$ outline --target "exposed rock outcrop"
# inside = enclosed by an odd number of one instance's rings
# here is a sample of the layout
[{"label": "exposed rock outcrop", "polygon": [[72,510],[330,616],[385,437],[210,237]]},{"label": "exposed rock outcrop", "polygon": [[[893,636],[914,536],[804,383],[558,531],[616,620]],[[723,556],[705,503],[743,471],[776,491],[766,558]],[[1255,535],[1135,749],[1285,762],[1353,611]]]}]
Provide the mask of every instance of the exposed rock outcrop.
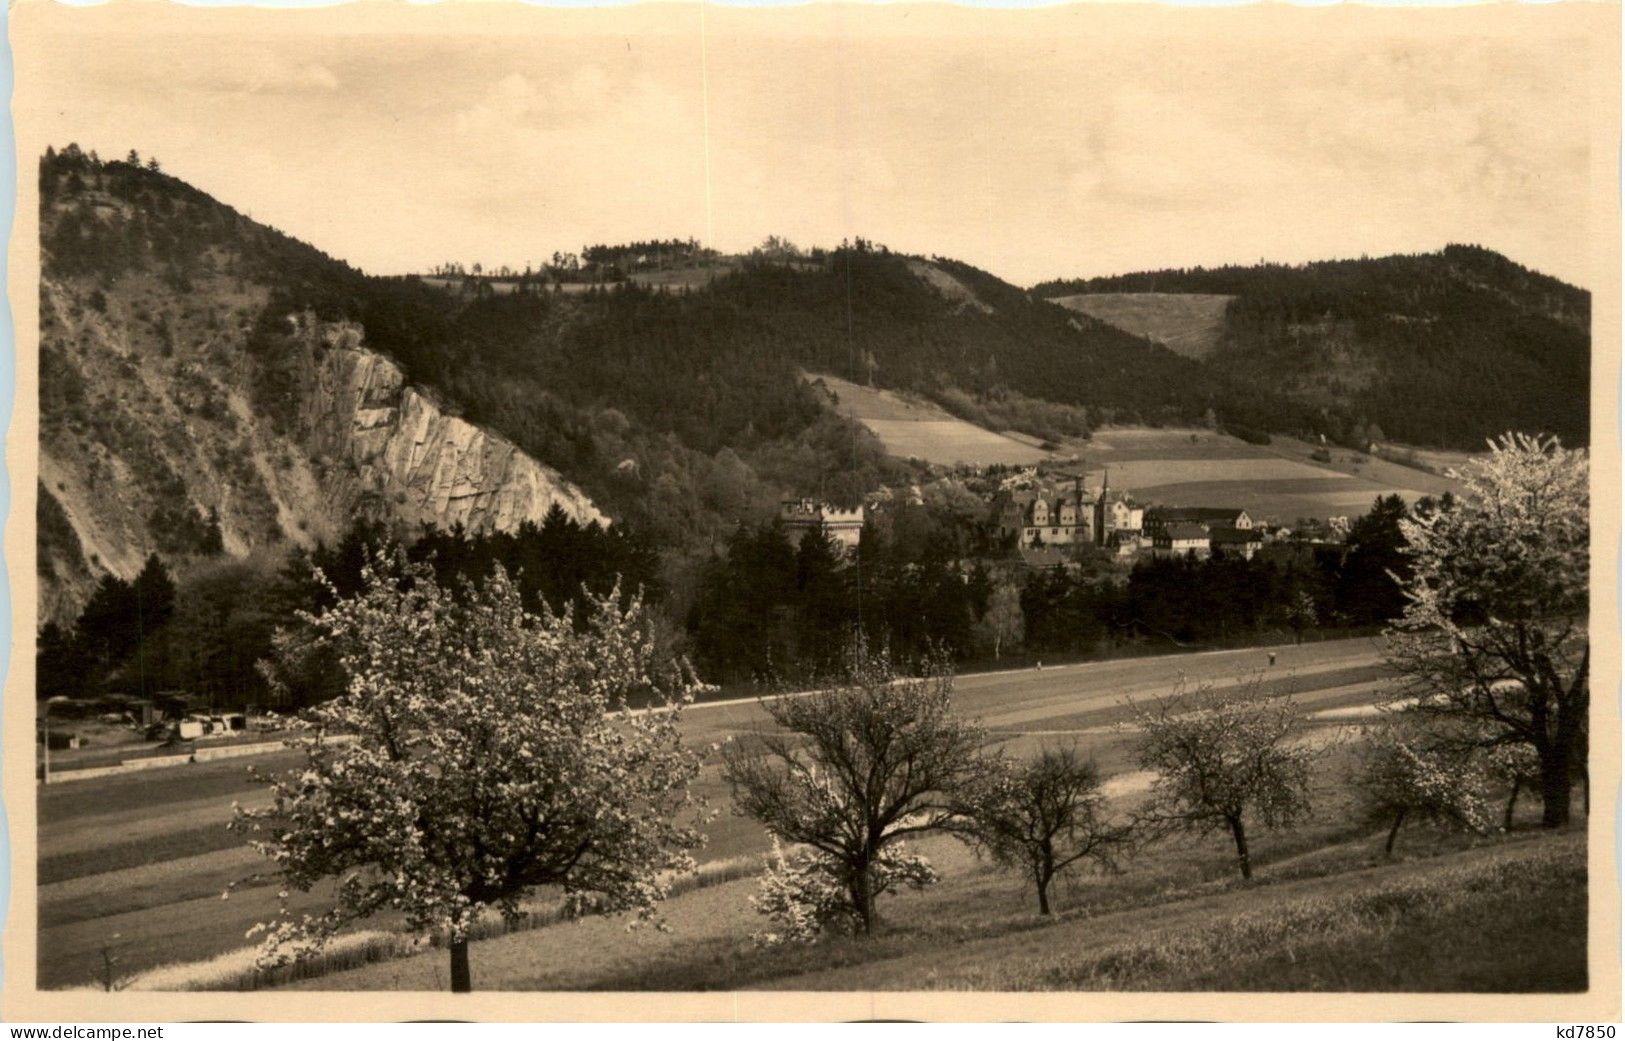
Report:
[{"label": "exposed rock outcrop", "polygon": [[383,499],[394,519],[411,524],[460,525],[470,531],[513,530],[526,521],[539,522],[555,504],[581,523],[607,520],[581,490],[501,436],[446,412],[428,394],[407,384],[403,373],[391,360],[361,347],[361,330],[350,324],[308,330],[320,339],[314,386],[304,400],[305,429],[310,430],[311,448],[319,455],[348,462],[343,472],[353,474],[353,487],[329,489],[335,493]]},{"label": "exposed rock outcrop", "polygon": [[284,542],[305,545],[336,538],[357,518],[385,521],[409,531],[424,524],[473,531],[514,530],[527,521],[540,523],[554,505],[579,522],[608,521],[581,489],[498,434],[452,413],[430,394],[410,384],[394,361],[366,348],[362,327],[295,315],[277,348],[290,376],[291,410],[275,421],[255,404],[255,371],[241,326],[210,296],[180,297],[146,280],[128,279],[105,291],[47,278],[42,285],[40,508],[44,518],[37,565],[39,619],[72,620],[102,573],[132,578],[150,551],[172,560],[199,550],[212,527],[227,554],[245,554]]}]

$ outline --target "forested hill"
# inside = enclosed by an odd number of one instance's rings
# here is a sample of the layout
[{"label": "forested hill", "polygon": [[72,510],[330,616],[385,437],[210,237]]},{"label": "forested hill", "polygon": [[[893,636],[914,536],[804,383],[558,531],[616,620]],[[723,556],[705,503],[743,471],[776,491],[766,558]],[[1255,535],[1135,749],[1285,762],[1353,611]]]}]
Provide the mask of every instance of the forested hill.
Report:
[{"label": "forested hill", "polygon": [[1294,430],[1315,417],[1267,390],[1210,370],[1147,341],[1049,304],[982,272],[950,261],[903,257],[861,243],[793,263],[743,261],[704,285],[670,293],[627,283],[579,294],[524,289],[503,293],[477,280],[449,293],[413,280],[370,280],[359,299],[323,301],[320,286],[274,300],[271,315],[293,306],[332,308],[362,323],[371,344],[400,360],[410,374],[579,482],[612,511],[677,542],[723,535],[748,510],[787,492],[852,503],[900,471],[868,433],[833,414],[797,375],[803,369],[959,401],[1029,397],[1078,406],[1087,423],[1198,423],[1210,412],[1232,424]]},{"label": "forested hill", "polygon": [[[1295,430],[1316,421],[1307,409],[1296,413],[1267,387],[1239,380],[1084,316],[1074,315],[965,264],[897,255],[864,242],[792,258],[719,261],[719,277],[675,292],[624,284],[579,293],[466,279],[439,286],[414,278],[373,278],[233,210],[148,163],[101,160],[72,148],[45,156],[41,169],[45,277],[63,291],[62,304],[106,332],[110,372],[130,346],[150,339],[150,379],[197,382],[201,392],[241,395],[255,418],[286,426],[297,419],[310,385],[309,328],[288,321],[299,313],[358,326],[365,347],[390,357],[446,411],[493,430],[583,487],[597,505],[670,545],[707,546],[787,492],[850,502],[902,471],[866,432],[832,413],[797,375],[804,368],[960,400],[1028,396],[1079,406],[1086,427],[1105,422],[1188,423],[1212,414],[1232,424]],[[55,367],[44,366],[42,402],[50,408],[68,388]],[[243,489],[187,490],[201,512]],[[120,386],[88,387],[91,400],[115,398]]]},{"label": "forested hill", "polygon": [[1231,294],[1221,337],[1207,363],[1245,380],[1280,389],[1301,403],[1323,410],[1343,439],[1384,438],[1426,445],[1478,449],[1486,438],[1511,428],[1555,433],[1574,446],[1589,442],[1590,294],[1477,246],[1451,245],[1436,253],[1316,263],[1163,270],[1083,280],[1058,280],[1035,286],[1033,293],[1046,299],[1088,293]]}]

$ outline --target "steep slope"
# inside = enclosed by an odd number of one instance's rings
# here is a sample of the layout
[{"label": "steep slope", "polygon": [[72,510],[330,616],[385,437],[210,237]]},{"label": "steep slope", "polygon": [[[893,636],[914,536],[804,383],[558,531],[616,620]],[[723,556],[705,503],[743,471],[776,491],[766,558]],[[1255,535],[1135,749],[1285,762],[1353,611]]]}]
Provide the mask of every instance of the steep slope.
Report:
[{"label": "steep slope", "polygon": [[1590,295],[1586,291],[1531,271],[1485,248],[1451,245],[1437,253],[1309,264],[1158,271],[1042,284],[1033,291],[1048,298],[1090,294],[1231,294],[1209,365],[1274,389],[1325,413],[1341,438],[1351,442],[1389,438],[1428,446],[1475,449],[1487,438],[1510,428],[1557,433],[1573,445],[1589,441]]},{"label": "steep slope", "polygon": [[[42,618],[69,618],[101,572],[132,577],[150,551],[169,557],[220,552],[242,554],[264,545],[331,539],[357,516],[414,526],[512,530],[526,520],[539,522],[555,503],[583,522],[604,517],[579,488],[496,433],[448,412],[432,393],[409,385],[398,365],[368,348],[361,328],[268,304],[299,258],[329,281],[353,278],[343,267],[249,222],[157,172],[66,156],[42,168],[40,523],[38,567]],[[254,353],[265,346],[264,326],[281,321],[274,368]],[[263,407],[272,387],[296,407],[280,412]]]}]

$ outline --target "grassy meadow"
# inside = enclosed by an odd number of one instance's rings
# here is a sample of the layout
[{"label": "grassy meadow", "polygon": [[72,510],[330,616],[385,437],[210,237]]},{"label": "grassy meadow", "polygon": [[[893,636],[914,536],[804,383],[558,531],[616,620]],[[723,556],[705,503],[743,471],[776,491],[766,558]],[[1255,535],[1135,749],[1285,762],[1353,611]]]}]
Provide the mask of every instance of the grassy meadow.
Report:
[{"label": "grassy meadow", "polygon": [[[1512,835],[1480,837],[1406,826],[1391,865],[1382,856],[1383,827],[1357,819],[1347,783],[1353,755],[1345,742],[1387,683],[1374,641],[1350,639],[1274,648],[1276,666],[1257,648],[964,675],[956,683],[956,707],[987,727],[990,742],[1019,757],[1059,743],[1075,744],[1098,764],[1116,812],[1130,812],[1151,780],[1135,763],[1125,698],[1144,703],[1168,695],[1182,679],[1228,687],[1266,670],[1273,690],[1292,697],[1306,720],[1302,740],[1323,746],[1311,821],[1295,830],[1251,834],[1256,879],[1242,883],[1227,836],[1174,836],[1147,846],[1125,860],[1123,873],[1059,880],[1051,896],[1058,914],[1042,919],[1025,878],[992,868],[954,837],[934,836],[918,844],[943,878],[934,888],[881,900],[882,932],[869,940],[834,938],[803,949],[758,948],[751,936],[768,926],[750,907],[768,840],[758,824],[735,813],[715,760],[706,765],[695,788],[716,810],[698,875],[679,880],[663,910],[669,933],[612,918],[560,919],[554,893],[535,894],[532,916],[515,932],[492,920],[470,949],[476,988],[581,990],[767,988],[1200,988],[1495,989],[1519,971],[1535,990],[1578,986],[1584,970],[1584,836],[1540,834],[1536,801],[1526,796]],[[414,942],[388,916],[364,923],[314,964],[264,975],[254,970],[246,930],[274,914],[277,900],[270,865],[224,828],[233,800],[252,806],[265,792],[240,762],[221,762],[54,785],[41,790],[40,986],[50,988],[114,985],[139,989],[444,989],[446,952]],[[747,699],[696,704],[684,716],[685,739],[704,746],[770,725],[758,703]],[[1438,963],[1437,978],[1396,980],[1380,954],[1384,943],[1473,954]],[[293,894],[297,910],[318,909],[325,893]],[[260,770],[285,769],[296,760],[286,755],[260,760]],[[1547,968],[1530,975],[1531,948]]]},{"label": "grassy meadow", "polygon": [[[882,932],[870,938],[834,937],[808,947],[759,947],[751,937],[766,926],[749,906],[757,882],[741,877],[694,889],[667,902],[667,933],[604,919],[575,920],[485,940],[471,948],[477,988],[520,990],[1150,990],[1569,991],[1585,989],[1586,878],[1583,834],[1535,831],[1532,805],[1511,837],[1476,838],[1429,828],[1406,829],[1391,863],[1382,855],[1383,830],[1352,822],[1343,774],[1347,756],[1334,750],[1318,788],[1316,821],[1298,830],[1256,836],[1254,881],[1241,881],[1226,837],[1174,837],[1131,857],[1120,875],[1082,875],[1056,888],[1054,917],[1042,918],[1024,878],[986,865],[956,839],[936,837],[920,844],[944,878],[935,888],[882,900]],[[424,989],[444,984],[444,951],[424,952],[298,981],[291,986],[316,990]]]}]

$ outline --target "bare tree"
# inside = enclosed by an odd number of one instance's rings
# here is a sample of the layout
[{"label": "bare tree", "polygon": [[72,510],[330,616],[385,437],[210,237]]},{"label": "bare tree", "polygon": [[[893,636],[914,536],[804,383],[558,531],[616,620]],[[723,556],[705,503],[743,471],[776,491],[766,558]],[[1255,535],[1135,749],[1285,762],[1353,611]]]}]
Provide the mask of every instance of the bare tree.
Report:
[{"label": "bare tree", "polygon": [[1466,484],[1466,494],[1453,504],[1423,511],[1401,524],[1415,572],[1404,588],[1408,602],[1403,616],[1390,629],[1389,662],[1408,680],[1406,693],[1416,698],[1418,711],[1445,723],[1470,725],[1461,729],[1476,745],[1528,744],[1539,759],[1543,827],[1567,824],[1576,774],[1586,777],[1589,699],[1589,464],[1584,450],[1565,450],[1556,440],[1509,433],[1492,445],[1488,456],[1453,474]]},{"label": "bare tree", "polygon": [[1048,748],[1026,763],[999,762],[968,790],[961,808],[965,832],[999,865],[1027,872],[1036,887],[1040,915],[1050,915],[1049,889],[1053,880],[1088,861],[1105,870],[1116,870],[1116,858],[1129,842],[1131,828],[1108,820],[1099,772],[1094,763],[1081,759],[1075,747]]},{"label": "bare tree", "polygon": [[1318,753],[1309,745],[1291,740],[1298,721],[1297,707],[1289,698],[1270,696],[1259,676],[1229,696],[1206,685],[1174,695],[1150,707],[1130,704],[1142,733],[1137,754],[1142,767],[1157,774],[1141,816],[1148,828],[1229,832],[1234,842],[1242,878],[1251,879],[1252,870],[1246,827],[1249,818],[1267,828],[1289,827],[1305,818],[1310,810],[1311,767]]},{"label": "bare tree", "polygon": [[760,821],[778,840],[813,848],[838,863],[847,896],[864,934],[876,929],[874,872],[883,850],[905,837],[945,829],[953,819],[953,798],[981,769],[983,730],[952,713],[953,672],[943,659],[927,660],[920,677],[900,675],[886,652],[874,652],[860,639],[848,648],[839,671],[821,690],[764,701],[763,706],[782,732],[736,741],[724,749],[724,771],[739,811]]}]

